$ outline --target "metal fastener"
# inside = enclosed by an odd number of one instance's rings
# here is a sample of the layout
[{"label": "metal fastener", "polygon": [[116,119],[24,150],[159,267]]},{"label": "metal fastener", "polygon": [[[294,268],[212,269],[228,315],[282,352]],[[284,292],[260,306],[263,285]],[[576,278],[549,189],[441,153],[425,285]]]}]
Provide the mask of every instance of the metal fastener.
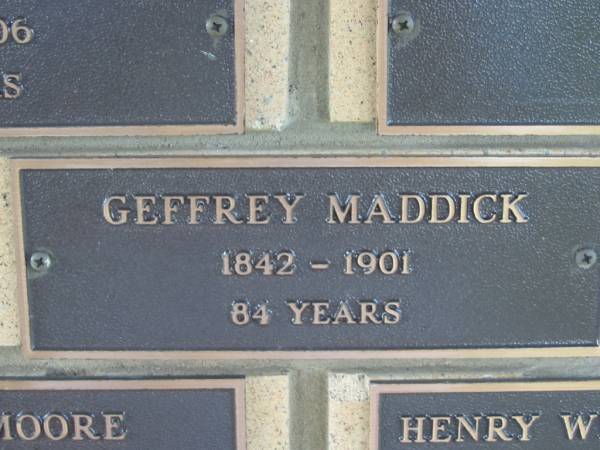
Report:
[{"label": "metal fastener", "polygon": [[227,33],[228,29],[228,24],[227,19],[219,15],[213,15],[207,20],[206,25],[206,29],[210,36],[215,37],[222,37]]},{"label": "metal fastener", "polygon": [[401,35],[407,35],[413,32],[415,28],[415,19],[411,14],[407,13],[401,13],[395,17],[392,21],[392,29],[396,34]]},{"label": "metal fastener", "polygon": [[589,269],[595,265],[598,259],[596,251],[592,249],[587,248],[585,249],[581,249],[576,252],[575,260],[578,267],[585,270]]},{"label": "metal fastener", "polygon": [[45,272],[49,270],[52,264],[52,260],[51,255],[45,252],[39,251],[32,254],[29,261],[30,266],[34,271],[39,272]]}]

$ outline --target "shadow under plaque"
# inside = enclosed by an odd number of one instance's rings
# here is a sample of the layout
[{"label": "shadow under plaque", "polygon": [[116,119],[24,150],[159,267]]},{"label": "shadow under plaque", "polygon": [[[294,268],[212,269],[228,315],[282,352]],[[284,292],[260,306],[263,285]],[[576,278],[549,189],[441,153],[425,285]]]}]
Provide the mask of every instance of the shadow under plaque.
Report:
[{"label": "shadow under plaque", "polygon": [[165,2],[146,0],[131,2],[116,0],[65,0],[58,2],[39,0],[5,0],[0,24],[2,48],[0,55],[0,137],[55,136],[176,135],[238,133],[243,132],[244,78],[244,17],[242,0],[172,0]]},{"label": "shadow under plaque", "polygon": [[593,0],[572,1],[550,0],[380,0],[378,40],[378,110],[379,133],[384,134],[594,134],[600,133],[600,76],[598,18],[600,14],[600,2]]}]

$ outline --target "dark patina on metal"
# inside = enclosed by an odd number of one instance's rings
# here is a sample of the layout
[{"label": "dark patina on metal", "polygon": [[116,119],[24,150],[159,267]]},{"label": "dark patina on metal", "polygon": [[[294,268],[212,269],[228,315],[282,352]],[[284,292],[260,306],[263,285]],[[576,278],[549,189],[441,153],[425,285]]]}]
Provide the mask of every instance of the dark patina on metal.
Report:
[{"label": "dark patina on metal", "polygon": [[[487,126],[519,127],[526,126],[573,126],[571,132],[578,126],[598,126],[600,122],[598,92],[600,88],[598,53],[600,46],[597,18],[600,14],[600,3],[595,0],[570,1],[554,0],[442,0],[385,0],[379,23],[381,46],[379,56],[382,60],[381,86],[380,125],[383,133],[402,132],[407,127],[432,126],[444,127]],[[508,133],[519,132],[517,128],[504,128],[499,132]],[[458,129],[447,128],[450,132],[462,132]],[[530,132],[541,132],[532,128]]]},{"label": "dark patina on metal", "polygon": [[34,135],[187,134],[241,132],[243,116],[243,5],[239,0],[176,0],[165,2],[142,0],[136,2],[80,0],[66,0],[59,3],[40,0],[6,0],[3,5],[0,27],[0,135]]},{"label": "dark patina on metal", "polygon": [[441,448],[467,450],[485,448],[502,448],[539,450],[572,448],[590,450],[598,448],[600,399],[600,382],[595,381],[550,382],[433,384],[429,383],[411,384],[376,383],[371,386],[371,435],[370,450],[420,449]]},{"label": "dark patina on metal", "polygon": [[143,449],[218,449],[245,450],[244,389],[242,379],[166,380],[82,380],[74,381],[22,380],[0,381],[0,447],[18,450],[36,448],[69,450],[82,448],[109,449],[115,448],[136,450]]},{"label": "dark patina on metal", "polygon": [[600,161],[592,158],[493,159],[459,158],[199,158],[195,159],[13,160],[17,220],[20,243],[18,251],[25,351],[38,356],[135,357],[158,351],[155,356],[226,357],[292,357],[301,351],[321,357],[367,357],[375,355],[433,354],[449,356],[478,351],[481,356],[526,351],[528,355],[593,354],[598,350],[598,302],[600,274],[594,259],[600,243],[600,197]]}]

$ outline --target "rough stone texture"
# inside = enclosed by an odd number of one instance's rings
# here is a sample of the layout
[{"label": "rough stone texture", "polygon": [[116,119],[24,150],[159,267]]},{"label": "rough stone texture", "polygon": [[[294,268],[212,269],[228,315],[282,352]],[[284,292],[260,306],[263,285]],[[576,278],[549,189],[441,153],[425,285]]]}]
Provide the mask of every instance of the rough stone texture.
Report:
[{"label": "rough stone texture", "polygon": [[16,296],[15,250],[14,246],[12,212],[10,188],[10,173],[8,159],[2,158],[0,162],[0,346],[14,346],[19,344],[19,329]]},{"label": "rough stone texture", "polygon": [[290,31],[289,21],[290,15],[290,7],[289,0],[247,0],[245,8],[246,14],[246,35],[245,52],[246,78],[245,82],[246,100],[246,128],[265,130],[282,128],[287,121],[289,81],[288,76],[288,67]]},{"label": "rough stone texture", "polygon": [[363,450],[368,448],[369,430],[369,379],[363,374],[336,374],[329,374],[328,385],[328,399],[329,403],[328,424],[328,450]]},{"label": "rough stone texture", "polygon": [[335,122],[368,122],[374,120],[375,116],[376,88],[376,48],[377,0],[330,0],[330,36],[329,63],[330,119]]},{"label": "rough stone texture", "polygon": [[289,429],[290,412],[289,401],[289,382],[287,376],[248,377],[246,381],[246,410],[247,450],[286,450],[290,448]]}]

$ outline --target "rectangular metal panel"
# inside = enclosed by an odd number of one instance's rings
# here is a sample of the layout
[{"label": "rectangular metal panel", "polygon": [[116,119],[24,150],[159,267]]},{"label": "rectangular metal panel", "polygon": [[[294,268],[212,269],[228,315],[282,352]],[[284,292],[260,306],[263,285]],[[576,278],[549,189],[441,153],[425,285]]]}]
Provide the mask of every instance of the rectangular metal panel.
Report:
[{"label": "rectangular metal panel", "polygon": [[371,427],[370,450],[453,448],[464,450],[487,448],[500,448],[542,450],[572,448],[590,450],[598,448],[598,425],[597,417],[600,401],[600,381],[572,381],[568,382],[553,382],[432,384],[428,383],[414,384],[372,384],[371,389]]},{"label": "rectangular metal panel", "polygon": [[[243,6],[240,0],[171,0],[167,2],[152,0],[120,1],[73,0],[55,1],[33,0],[8,0],[4,2],[0,25],[0,76],[0,136],[39,135],[110,135],[230,133],[242,131],[243,119]],[[220,37],[208,32],[207,23],[215,15],[224,34]]]},{"label": "rectangular metal panel", "polygon": [[[530,350],[534,355],[597,351],[599,278],[597,260],[600,213],[600,159],[548,158],[529,159],[409,158],[203,158],[193,159],[13,160],[19,242],[18,252],[25,350],[39,356],[134,357],[293,357],[297,356],[348,357],[393,356],[410,349],[424,355],[481,349],[481,356]],[[49,256],[50,269],[33,270],[31,258],[37,251]],[[456,204],[452,220],[444,220],[450,213],[449,200]],[[409,219],[419,223],[402,223],[403,210]],[[282,205],[297,204],[289,214]],[[192,198],[198,206],[192,215]],[[433,201],[437,211],[434,224]]]},{"label": "rectangular metal panel", "polygon": [[0,447],[18,450],[35,448],[54,449],[79,449],[83,448],[106,449],[118,448],[134,450],[171,449],[222,449],[245,450],[244,387],[242,379],[189,380],[23,381],[0,381],[0,415],[3,424],[0,434]]},{"label": "rectangular metal panel", "polygon": [[380,0],[379,65],[380,98],[379,113],[380,131],[385,134],[414,133],[454,133],[547,134],[596,133],[600,128],[600,101],[598,94],[600,87],[598,52],[600,47],[597,18],[600,14],[600,4],[595,0],[568,1],[554,0]]}]

